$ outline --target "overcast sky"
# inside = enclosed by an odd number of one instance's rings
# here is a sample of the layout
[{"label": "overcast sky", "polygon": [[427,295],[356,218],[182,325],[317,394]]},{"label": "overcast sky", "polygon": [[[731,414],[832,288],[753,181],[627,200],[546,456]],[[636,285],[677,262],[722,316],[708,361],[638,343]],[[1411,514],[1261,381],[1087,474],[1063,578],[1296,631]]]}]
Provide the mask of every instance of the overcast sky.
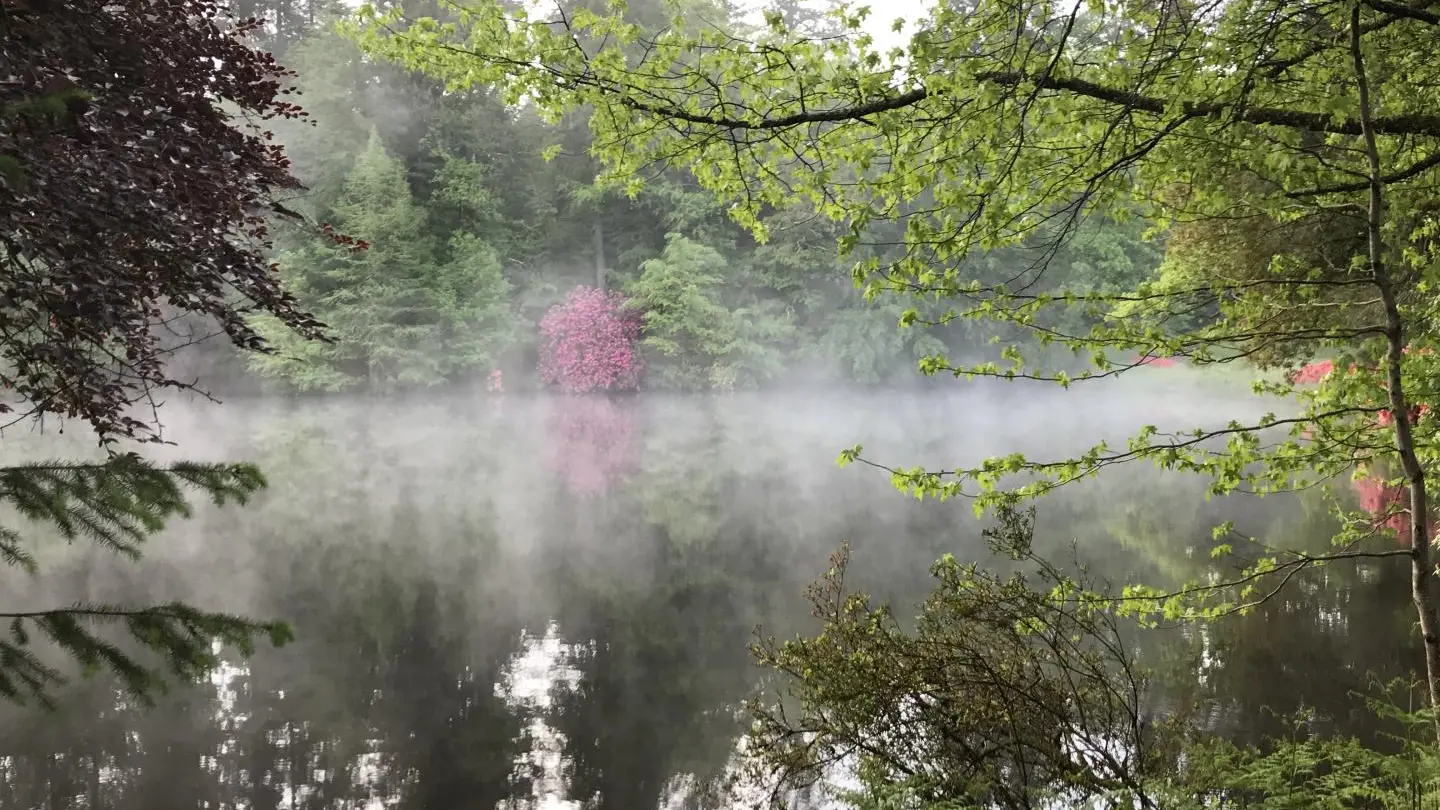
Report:
[{"label": "overcast sky", "polygon": [[[874,38],[876,49],[882,53],[894,47],[905,45],[914,29],[913,22],[933,6],[936,0],[872,0],[868,2],[854,2],[857,7],[867,5],[871,8],[871,13],[866,22],[865,28]],[[905,30],[898,34],[892,31],[892,24],[896,18],[901,18],[910,23]],[[742,0],[741,7],[747,6],[758,10],[763,8],[768,4],[763,0]],[[812,2],[804,4],[822,9],[829,4]]]}]

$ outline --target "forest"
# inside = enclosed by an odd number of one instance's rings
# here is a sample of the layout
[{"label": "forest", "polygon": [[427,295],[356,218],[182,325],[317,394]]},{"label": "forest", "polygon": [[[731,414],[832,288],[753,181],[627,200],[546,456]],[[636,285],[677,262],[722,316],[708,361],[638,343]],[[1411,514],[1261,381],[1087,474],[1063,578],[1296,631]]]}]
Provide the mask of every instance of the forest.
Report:
[{"label": "forest", "polygon": [[[213,340],[184,358],[213,390],[228,391],[393,393],[459,385],[578,391],[651,389],[738,390],[817,384],[915,384],[920,358],[953,351],[982,356],[994,331],[958,322],[933,329],[900,329],[905,302],[866,294],[835,246],[845,227],[796,204],[767,212],[765,241],[736,223],[723,204],[683,171],[659,168],[638,195],[598,188],[587,118],[577,112],[549,124],[538,110],[510,106],[496,88],[446,89],[443,80],[365,55],[353,41],[334,32],[342,4],[307,2],[240,5],[236,14],[281,21],[266,29],[259,43],[297,73],[293,86],[309,117],[274,128],[304,188],[283,200],[301,220],[280,219],[274,254],[287,288],[329,329],[333,345],[299,339],[275,322],[256,326],[276,352],[242,356]],[[1163,241],[1145,237],[1143,223],[1096,222],[1071,242],[1040,289],[1078,293],[1124,290],[1149,276],[1160,263]],[[968,273],[994,282],[1023,272],[1032,252],[1021,248],[977,259]],[[872,230],[862,251],[881,260],[903,242],[903,222]],[[825,34],[825,11],[796,3],[775,7],[786,18]],[[315,233],[318,222],[369,245],[358,253]],[[634,19],[664,20],[668,4],[630,4]]]},{"label": "forest", "polygon": [[[8,568],[0,648],[0,803],[22,807],[446,808],[477,799],[493,807],[778,806],[881,808],[1422,808],[1440,805],[1440,622],[1433,499],[1440,495],[1439,216],[1440,13],[1429,0],[938,0],[891,27],[887,9],[838,2],[403,0],[0,0],[0,258],[0,378],[6,457],[0,472],[0,558]],[[549,687],[516,674],[547,649]]]}]

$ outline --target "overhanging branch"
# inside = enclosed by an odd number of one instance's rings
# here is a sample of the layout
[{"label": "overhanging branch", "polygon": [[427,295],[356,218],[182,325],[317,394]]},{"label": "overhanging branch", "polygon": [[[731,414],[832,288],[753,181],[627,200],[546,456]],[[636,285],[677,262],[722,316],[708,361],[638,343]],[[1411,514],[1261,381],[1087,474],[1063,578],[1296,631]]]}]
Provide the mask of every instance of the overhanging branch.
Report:
[{"label": "overhanging branch", "polygon": [[[1161,115],[1176,109],[1182,119],[1194,120],[1224,116],[1259,126],[1275,126],[1306,131],[1359,136],[1363,131],[1358,119],[1337,119],[1325,113],[1270,107],[1243,107],[1227,102],[1183,102],[1176,104],[1160,98],[1075,78],[1039,75],[1016,71],[995,71],[975,75],[977,82],[1012,88],[1032,83],[1040,89],[1060,92],[1104,102],[1125,111],[1140,111]],[[906,108],[921,103],[932,95],[924,86],[899,94],[848,106],[799,112],[779,117],[754,119],[693,113],[681,109],[650,104],[624,97],[623,89],[610,86],[593,76],[574,77],[572,81],[620,94],[622,104],[634,110],[659,117],[735,131],[758,131],[786,129],[813,123],[830,123],[857,120],[879,113]],[[1371,123],[1376,134],[1420,136],[1440,138],[1440,115],[1414,114],[1374,118]]]},{"label": "overhanging branch", "polygon": [[[1384,186],[1406,181],[1440,165],[1440,153],[1436,153],[1411,165],[1405,169],[1386,175],[1381,179]],[[1351,192],[1367,190],[1370,186],[1369,179],[1350,183],[1304,189],[1288,192],[1285,196],[1293,199],[1330,194]]]},{"label": "overhanging branch", "polygon": [[1397,18],[1413,19],[1433,25],[1440,25],[1440,15],[1425,7],[1433,3],[1423,3],[1418,6],[1413,6],[1388,0],[1366,0],[1366,5],[1379,11],[1392,15]]},{"label": "overhanging branch", "polygon": [[[1291,68],[1301,64],[1331,48],[1344,46],[1348,31],[1345,35],[1339,35],[1333,41],[1313,43],[1294,56],[1284,59],[1263,63],[1261,67],[1266,67],[1269,78],[1278,78]],[[1414,17],[1410,12],[1428,13],[1428,9],[1436,5],[1438,0],[1424,0],[1412,6],[1386,3],[1387,7],[1392,6],[1405,13],[1389,13],[1377,20],[1362,26],[1361,31],[1362,35],[1368,35],[1385,29],[1405,19]],[[1372,3],[1372,7],[1380,7]]]}]

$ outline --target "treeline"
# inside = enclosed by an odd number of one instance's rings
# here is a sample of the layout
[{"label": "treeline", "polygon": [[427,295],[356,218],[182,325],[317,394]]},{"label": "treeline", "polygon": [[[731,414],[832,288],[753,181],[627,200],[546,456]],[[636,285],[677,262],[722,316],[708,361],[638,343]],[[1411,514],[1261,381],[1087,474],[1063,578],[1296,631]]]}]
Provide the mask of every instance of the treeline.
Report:
[{"label": "treeline", "polygon": [[[187,350],[194,375],[213,390],[392,393],[441,385],[483,383],[508,390],[555,385],[565,388],[747,389],[793,383],[893,384],[916,380],[917,361],[928,355],[980,355],[999,331],[1009,344],[1019,336],[965,319],[901,329],[900,316],[912,302],[890,294],[870,300],[852,279],[855,262],[897,260],[905,242],[902,219],[872,222],[849,256],[836,253],[843,227],[813,214],[806,201],[767,214],[768,240],[761,244],[687,174],[659,168],[636,197],[595,190],[588,122],[578,115],[551,124],[488,89],[452,93],[433,79],[369,58],[335,30],[346,9],[332,0],[255,0],[238,11],[268,19],[263,44],[296,73],[295,90],[309,120],[275,125],[305,189],[283,207],[309,222],[278,216],[277,261],[287,287],[330,328],[331,342],[308,341],[263,318],[257,325],[276,351],[242,356],[215,340]],[[1037,291],[1122,289],[1151,274],[1162,256],[1160,245],[1141,239],[1142,224],[1086,223],[1062,254],[1043,263],[1017,248],[973,260],[977,278],[1033,286]],[[585,374],[581,386],[557,377],[541,325],[548,313],[595,344],[595,323],[565,310],[567,296],[596,288],[640,322],[632,347],[638,374]],[[776,9],[822,34],[826,19],[797,3],[781,3]],[[363,251],[316,234],[317,221],[365,243]],[[660,0],[631,3],[632,18],[663,20]],[[572,364],[593,365],[609,346],[572,351]],[[944,320],[944,308],[921,312],[929,320]]]}]

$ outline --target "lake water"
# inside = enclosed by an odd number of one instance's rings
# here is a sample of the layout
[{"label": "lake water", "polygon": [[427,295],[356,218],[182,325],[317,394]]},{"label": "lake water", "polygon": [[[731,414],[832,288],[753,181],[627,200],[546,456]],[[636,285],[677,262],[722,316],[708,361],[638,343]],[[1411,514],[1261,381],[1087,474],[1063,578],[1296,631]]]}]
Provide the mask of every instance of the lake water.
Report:
[{"label": "lake water", "polygon": [[[1060,458],[1100,438],[1118,439],[1145,422],[1184,427],[1259,414],[1264,403],[1154,370],[1095,393],[969,386],[941,394],[822,393],[626,399],[456,395],[415,403],[346,401],[174,406],[167,413],[180,456],[257,460],[271,477],[272,488],[249,508],[206,509],[156,540],[138,565],[70,548],[44,549],[45,573],[32,581],[10,575],[4,590],[17,605],[186,598],[210,608],[291,619],[300,641],[215,674],[210,684],[178,689],[150,709],[126,704],[102,678],[67,686],[60,710],[0,709],[0,808],[403,808],[594,807],[621,810],[737,803],[702,788],[723,775],[735,749],[738,704],[763,683],[746,650],[756,631],[785,635],[814,629],[801,594],[843,540],[854,546],[853,583],[904,608],[929,590],[928,565],[944,553],[975,560],[988,556],[968,502],[918,502],[895,491],[882,471],[835,465],[839,450],[859,442],[879,462],[953,467],[1006,451]],[[1263,706],[1284,712],[1308,703],[1341,730],[1367,730],[1351,692],[1379,676],[1409,675],[1419,659],[1410,635],[1407,569],[1377,566],[1315,571],[1261,610],[1203,631],[1163,631],[1152,658],[1173,695],[1207,701],[1212,727],[1247,741],[1278,728]],[[1224,568],[1209,559],[1210,525],[1226,518],[1283,546],[1322,544],[1332,527],[1316,499],[1204,500],[1203,485],[1141,468],[1122,470],[1052,497],[1039,512],[1037,546],[1056,556],[1073,552],[1114,581],[1172,582]],[[11,452],[45,455],[50,439],[6,436]]]}]

